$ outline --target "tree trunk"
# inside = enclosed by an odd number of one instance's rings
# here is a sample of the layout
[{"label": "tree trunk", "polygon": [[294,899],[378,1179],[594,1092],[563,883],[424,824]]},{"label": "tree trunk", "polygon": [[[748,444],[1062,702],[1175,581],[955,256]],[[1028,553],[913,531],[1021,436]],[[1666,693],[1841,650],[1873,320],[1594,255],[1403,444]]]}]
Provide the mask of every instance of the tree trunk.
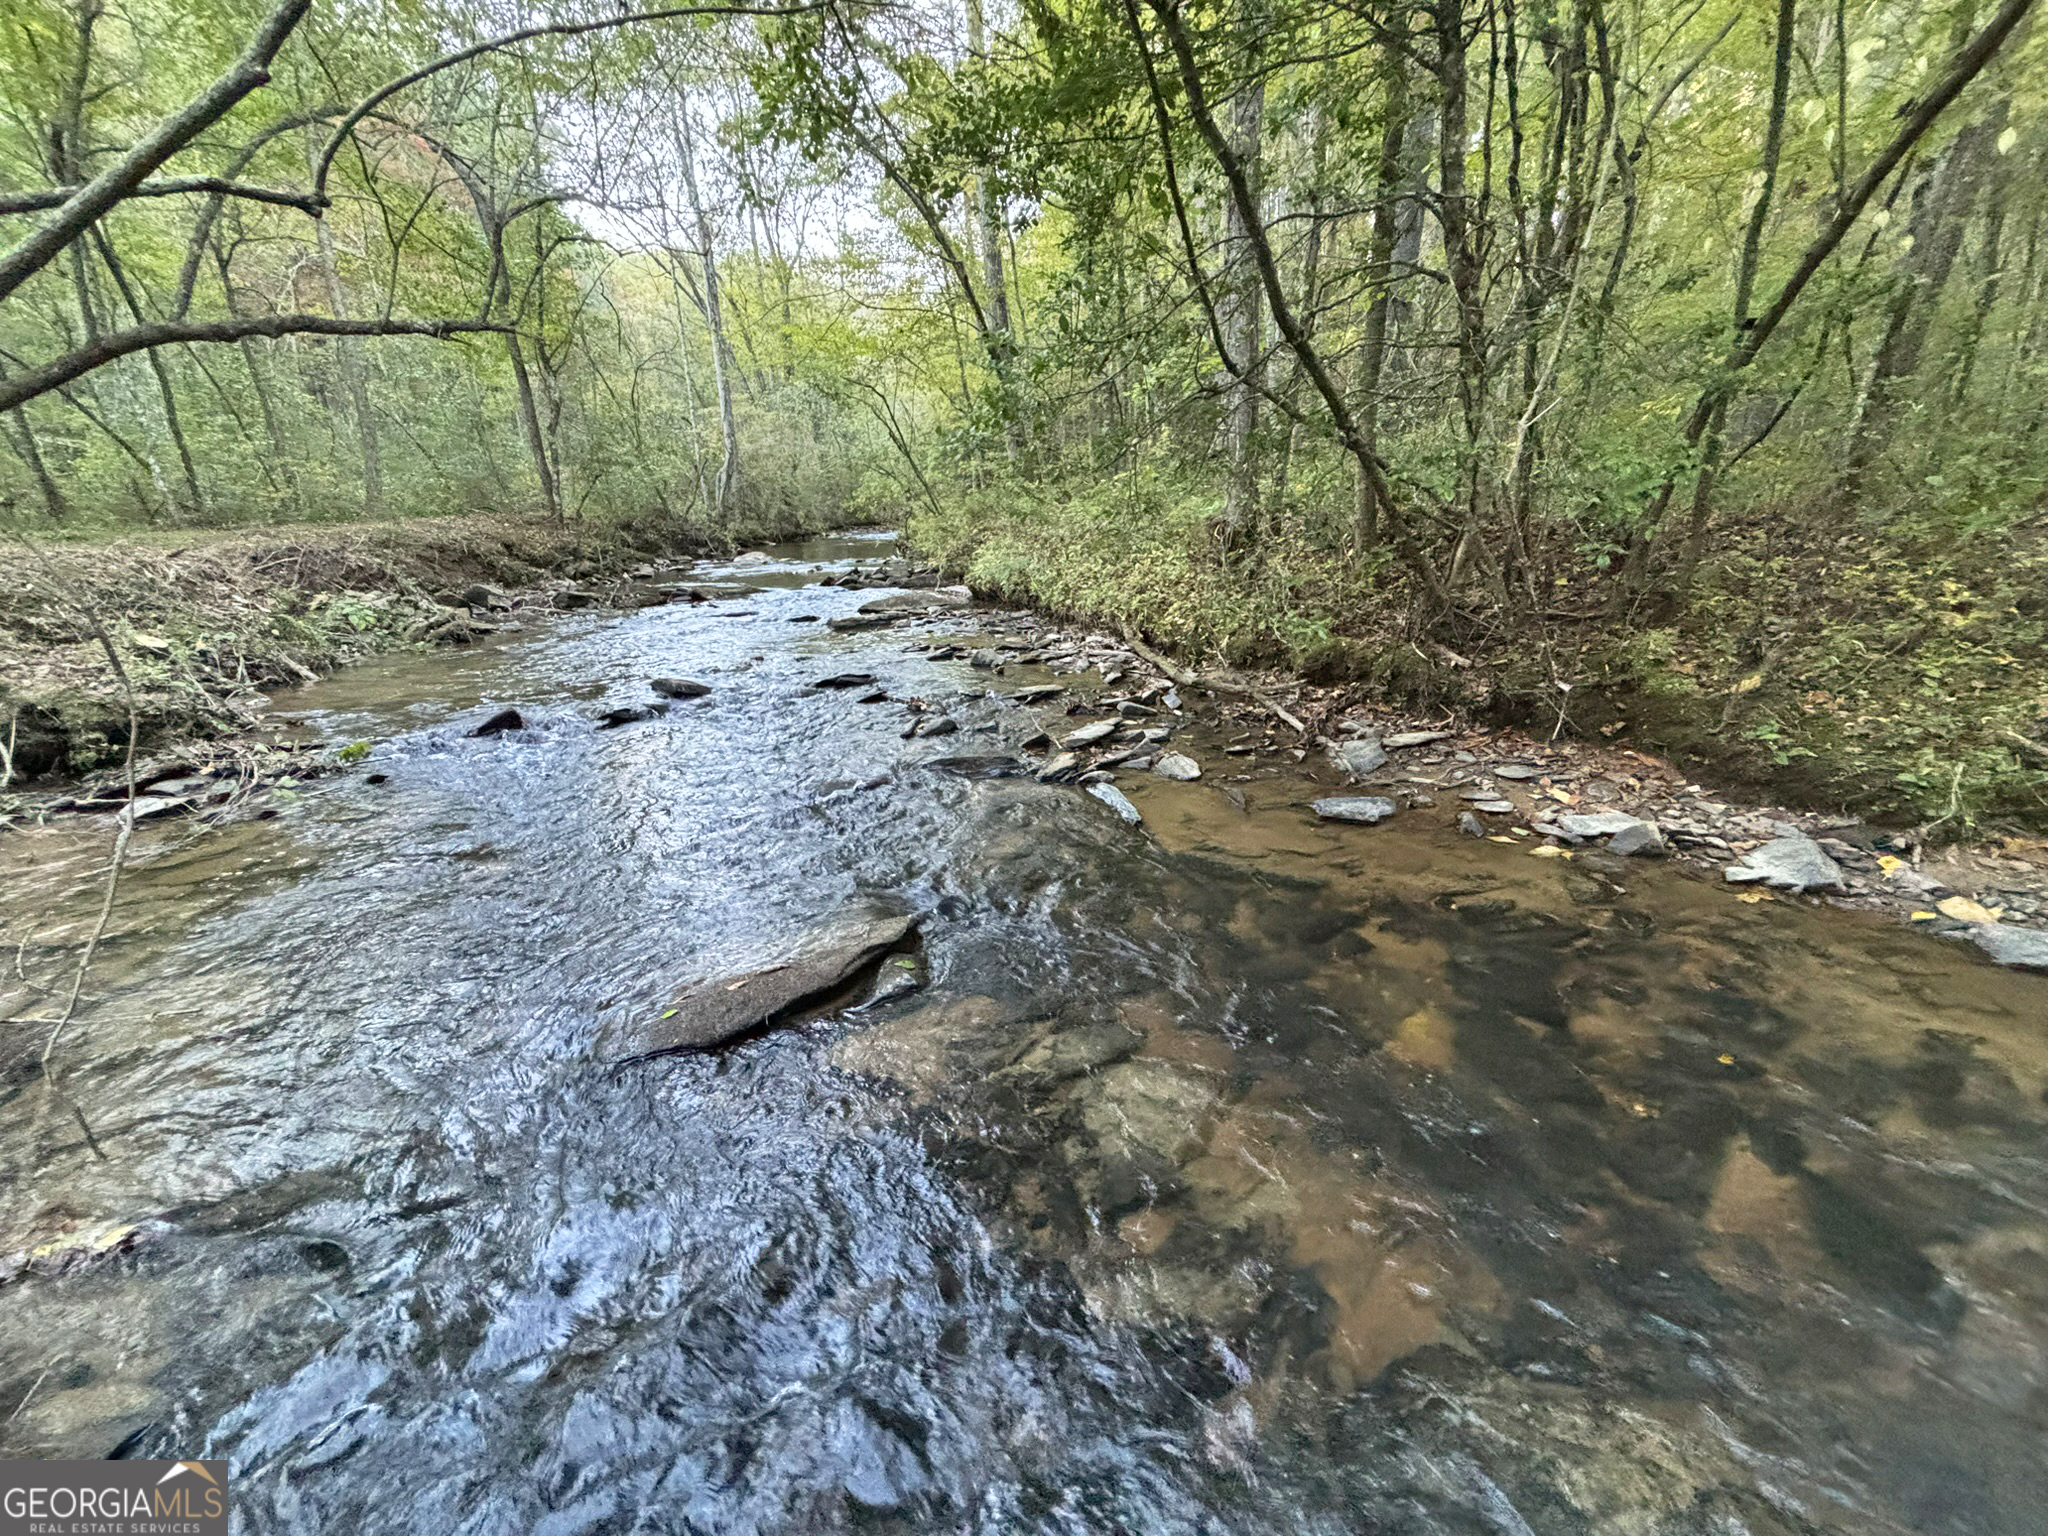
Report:
[{"label": "tree trunk", "polygon": [[1847,457],[1838,488],[1844,503],[1853,506],[1860,498],[1866,476],[1892,433],[1902,387],[1918,372],[1925,343],[1973,211],[1982,164],[1999,129],[1994,120],[1965,127],[1930,167],[1913,193],[1908,245],[1894,274],[1894,290],[1886,312],[1886,326],[1859,399]]},{"label": "tree trunk", "polygon": [[[1368,263],[1373,289],[1365,319],[1357,384],[1359,434],[1368,449],[1377,452],[1380,421],[1380,388],[1385,369],[1395,297],[1395,264],[1409,201],[1402,194],[1407,179],[1404,148],[1409,116],[1406,60],[1389,49],[1384,70],[1384,112]],[[1371,478],[1362,473],[1357,478],[1356,544],[1362,552],[1377,543],[1380,506]],[[1413,221],[1418,247],[1411,259],[1419,255],[1420,218]]]},{"label": "tree trunk", "polygon": [[[380,446],[359,339],[341,336],[335,343],[340,374],[356,423],[362,470],[365,516],[375,518],[383,515],[385,505]],[[329,221],[323,218],[315,221],[316,243],[320,271],[330,309],[337,320],[350,319],[347,297],[340,277]]]},{"label": "tree trunk", "polygon": [[715,513],[722,519],[728,517],[739,482],[739,447],[731,378],[733,366],[725,329],[711,224],[700,196],[694,162],[694,139],[687,97],[679,97],[675,122],[678,154],[697,239],[697,249],[704,282],[704,313],[711,334],[713,374],[720,416],[722,459],[716,483]]},{"label": "tree trunk", "polygon": [[[1231,353],[1245,373],[1232,379],[1225,393],[1225,439],[1230,475],[1224,510],[1225,553],[1238,547],[1255,526],[1257,516],[1259,395],[1255,383],[1263,369],[1262,348],[1264,322],[1260,282],[1249,247],[1251,232],[1246,212],[1235,198],[1226,201],[1224,243],[1227,264],[1221,317]],[[1232,102],[1232,146],[1255,200],[1261,192],[1260,157],[1265,94],[1262,82],[1239,93]]]}]

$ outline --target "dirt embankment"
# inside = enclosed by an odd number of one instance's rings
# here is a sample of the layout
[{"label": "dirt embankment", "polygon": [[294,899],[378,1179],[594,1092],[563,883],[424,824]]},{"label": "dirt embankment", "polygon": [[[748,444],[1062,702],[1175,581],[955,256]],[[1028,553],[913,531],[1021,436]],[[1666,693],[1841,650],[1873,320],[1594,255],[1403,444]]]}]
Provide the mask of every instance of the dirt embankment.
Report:
[{"label": "dirt embankment", "polygon": [[487,632],[509,605],[576,606],[661,600],[628,574],[659,555],[703,552],[701,543],[637,529],[474,516],[372,524],[275,527],[258,531],[139,536],[104,542],[16,546],[0,590],[0,782],[85,773],[119,762],[126,755],[132,705],[139,750],[241,732],[254,722],[262,688],[303,681],[373,653],[410,645],[463,644]]}]

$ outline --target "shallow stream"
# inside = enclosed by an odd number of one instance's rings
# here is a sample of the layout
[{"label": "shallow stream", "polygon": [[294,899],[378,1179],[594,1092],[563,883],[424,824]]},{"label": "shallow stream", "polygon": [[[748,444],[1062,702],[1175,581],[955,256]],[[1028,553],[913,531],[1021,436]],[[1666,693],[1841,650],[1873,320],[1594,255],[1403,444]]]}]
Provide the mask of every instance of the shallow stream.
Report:
[{"label": "shallow stream", "polygon": [[[62,1066],[107,1158],[97,1160],[35,1075],[36,1031],[0,1035],[0,1260],[0,1407],[0,1456],[228,1456],[243,1530],[311,1532],[1346,1532],[1686,1536],[1822,1532],[2034,1536],[2048,1515],[2048,983],[1875,919],[1754,902],[1641,863],[1530,858],[1415,811],[1377,828],[1317,825],[1306,778],[1203,750],[1201,782],[1124,781],[1142,828],[1074,789],[917,766],[1013,746],[1050,719],[996,697],[1044,674],[929,660],[910,639],[1002,630],[1002,614],[842,635],[821,624],[876,595],[812,584],[887,546],[852,537],[782,548],[774,566],[705,573],[758,586],[748,599],[558,617],[470,650],[386,658],[277,700],[324,740],[375,742],[367,761],[240,825],[145,827]],[[922,912],[926,989],[700,1054],[618,1064],[601,1043],[699,980],[777,961],[796,937],[871,897]],[[28,1016],[95,914],[107,830],[73,822],[0,839],[7,1013]],[[847,670],[950,709],[958,736],[905,741],[900,708],[809,684]],[[697,677],[714,691],[660,719],[599,731],[595,708],[644,702],[653,675]],[[529,727],[484,740],[465,732],[505,704]]]}]

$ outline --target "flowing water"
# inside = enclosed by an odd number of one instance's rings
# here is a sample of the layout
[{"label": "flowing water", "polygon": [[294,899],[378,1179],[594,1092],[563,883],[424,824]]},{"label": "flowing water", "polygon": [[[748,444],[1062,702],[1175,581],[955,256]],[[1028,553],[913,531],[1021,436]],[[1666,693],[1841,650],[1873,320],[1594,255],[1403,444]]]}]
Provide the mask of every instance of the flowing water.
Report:
[{"label": "flowing water", "polygon": [[[107,1156],[98,1161],[34,1073],[42,1032],[11,1025],[0,1048],[0,1256],[0,1429],[0,1455],[230,1457],[242,1530],[429,1532],[1098,1531],[1577,1533],[2036,1533],[2048,1518],[2048,984],[1882,922],[1736,898],[1663,869],[1471,842],[1420,811],[1375,829],[1316,825],[1302,776],[1204,752],[1204,781],[1127,783],[1142,829],[1075,790],[922,769],[924,759],[1015,744],[1039,725],[984,673],[917,654],[903,629],[839,635],[814,622],[872,597],[809,583],[884,546],[850,538],[785,548],[743,601],[561,617],[470,651],[387,658],[280,699],[324,739],[376,741],[369,760],[238,826],[145,828],[61,1065]],[[699,1055],[616,1063],[601,1043],[701,979],[768,963],[848,904],[879,895],[922,912],[926,988]],[[0,840],[12,1014],[33,1016],[95,912],[106,830],[73,823]],[[904,741],[900,710],[807,684],[853,669],[953,710],[958,737]],[[712,683],[712,697],[645,724],[595,730],[593,706],[640,702],[665,673]],[[477,740],[466,729],[508,703],[529,729]]]}]

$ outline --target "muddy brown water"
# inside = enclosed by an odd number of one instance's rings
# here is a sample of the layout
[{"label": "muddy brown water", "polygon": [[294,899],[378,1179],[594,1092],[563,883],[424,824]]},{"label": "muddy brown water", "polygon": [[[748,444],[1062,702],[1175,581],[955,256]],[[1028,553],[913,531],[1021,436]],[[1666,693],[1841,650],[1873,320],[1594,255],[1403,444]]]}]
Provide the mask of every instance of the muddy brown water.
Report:
[{"label": "muddy brown water", "polygon": [[[63,1063],[108,1157],[97,1162],[33,1075],[39,1033],[9,1025],[0,1068],[0,1455],[229,1457],[245,1531],[590,1532],[780,1531],[1610,1533],[2039,1533],[2048,1517],[2048,984],[1890,925],[1784,902],[1750,904],[1662,869],[1464,840],[1427,811],[1373,829],[1316,825],[1305,778],[1202,751],[1204,781],[1126,780],[1142,829],[1074,790],[920,769],[920,761],[1019,743],[1039,717],[982,695],[991,676],[906,650],[912,631],[829,634],[816,622],[872,597],[811,584],[884,545],[850,538],[782,548],[756,599],[551,620],[477,650],[384,659],[278,700],[325,739],[375,741],[369,760],[246,825],[145,829]],[[806,929],[876,895],[923,912],[928,989],[702,1055],[606,1066],[595,1042],[700,979],[771,961]],[[92,914],[106,831],[70,825],[0,840],[10,1015],[33,1015]],[[952,709],[960,735],[905,742],[899,709],[805,686],[851,669]],[[587,714],[679,673],[716,690],[661,720],[597,732]],[[464,730],[509,703],[529,729],[479,741]]]}]

